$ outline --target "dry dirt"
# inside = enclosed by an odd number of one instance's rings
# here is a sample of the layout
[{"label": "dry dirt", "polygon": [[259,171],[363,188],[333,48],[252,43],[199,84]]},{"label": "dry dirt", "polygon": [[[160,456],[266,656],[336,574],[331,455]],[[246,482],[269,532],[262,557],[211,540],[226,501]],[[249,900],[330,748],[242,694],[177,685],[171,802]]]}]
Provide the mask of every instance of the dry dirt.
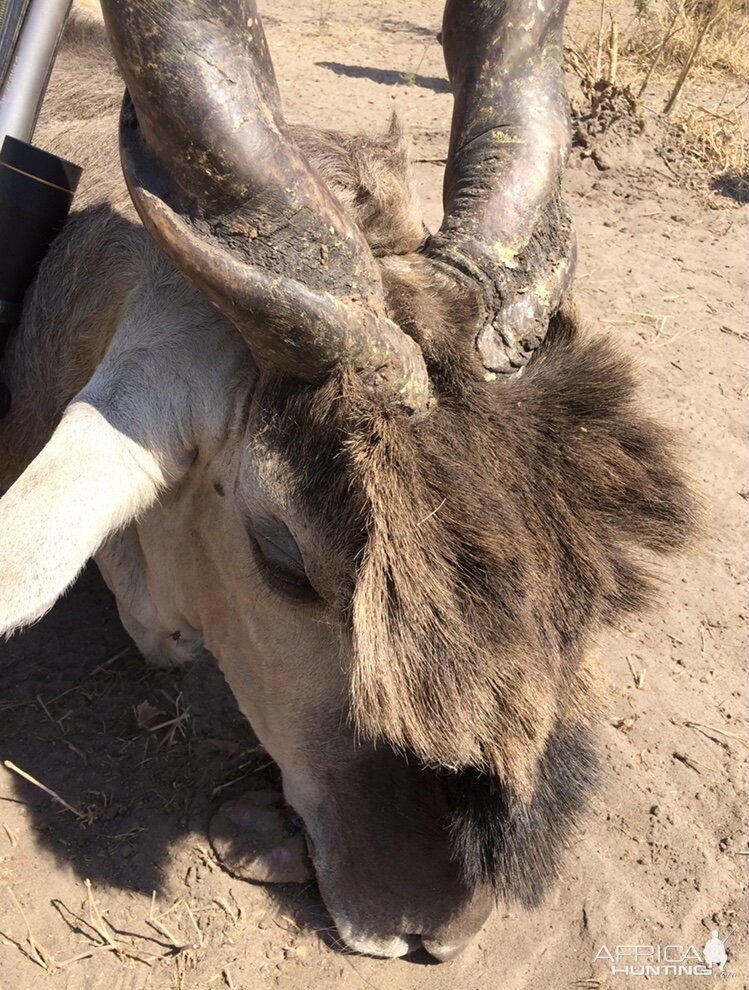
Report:
[{"label": "dry dirt", "polygon": [[[609,776],[581,837],[570,850],[563,878],[542,908],[531,914],[500,905],[470,949],[453,962],[434,966],[425,955],[386,962],[342,953],[312,884],[271,889],[240,882],[221,871],[210,851],[206,827],[217,802],[246,788],[267,786],[274,776],[216,669],[198,666],[178,675],[150,670],[129,646],[108,593],[92,568],[43,622],[0,648],[0,759],[11,761],[66,799],[80,817],[8,769],[0,767],[0,987],[129,990],[307,987],[497,990],[555,990],[628,985],[594,957],[603,944],[694,945],[701,950],[714,927],[727,942],[729,987],[746,988],[746,840],[743,832],[747,723],[742,674],[747,651],[747,476],[743,448],[747,408],[746,208],[682,178],[654,152],[657,134],[607,142],[601,171],[593,158],[573,155],[566,182],[581,241],[576,296],[593,330],[617,337],[640,364],[643,394],[658,417],[678,430],[706,509],[705,536],[690,554],[662,569],[662,595],[650,615],[618,628],[599,643],[609,683],[610,714],[599,733]],[[394,106],[410,128],[427,223],[439,224],[441,173],[452,105],[437,42],[440,0],[281,3],[271,5],[266,25],[290,117],[345,129],[383,129]],[[573,3],[570,28],[585,31],[593,20],[593,4]],[[705,978],[662,975],[648,985],[690,988]]]}]

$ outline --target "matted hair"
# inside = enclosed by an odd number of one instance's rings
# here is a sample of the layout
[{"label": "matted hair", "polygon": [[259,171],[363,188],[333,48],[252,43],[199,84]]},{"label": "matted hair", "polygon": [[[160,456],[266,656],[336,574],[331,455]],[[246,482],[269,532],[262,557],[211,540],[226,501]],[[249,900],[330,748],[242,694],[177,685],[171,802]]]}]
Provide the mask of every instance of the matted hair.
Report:
[{"label": "matted hair", "polygon": [[359,732],[411,754],[444,777],[453,807],[453,840],[467,874],[532,903],[556,866],[557,853],[595,780],[596,760],[589,733],[600,711],[598,676],[589,654],[596,632],[625,613],[645,607],[654,594],[647,557],[679,548],[692,528],[692,502],[667,431],[639,411],[632,365],[609,340],[585,335],[569,307],[553,319],[547,338],[521,377],[511,382],[478,382],[454,341],[461,325],[460,303],[434,291],[418,293],[419,278],[391,289],[392,305],[407,288],[409,313],[397,313],[402,325],[419,322],[414,310],[428,306],[430,334],[421,341],[437,397],[436,409],[417,425],[375,400],[354,375],[340,375],[319,389],[281,383],[259,399],[276,448],[285,451],[299,485],[298,495],[316,516],[322,533],[348,561],[348,581],[339,603],[350,631],[350,713]]}]

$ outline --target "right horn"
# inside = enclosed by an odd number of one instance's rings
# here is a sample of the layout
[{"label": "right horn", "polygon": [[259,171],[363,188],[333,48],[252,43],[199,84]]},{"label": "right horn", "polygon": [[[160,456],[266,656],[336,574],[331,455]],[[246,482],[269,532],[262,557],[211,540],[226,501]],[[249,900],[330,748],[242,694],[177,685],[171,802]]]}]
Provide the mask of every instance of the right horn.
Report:
[{"label": "right horn", "polygon": [[511,373],[523,365],[544,337],[550,315],[559,307],[572,279],[576,257],[574,228],[561,198],[561,177],[570,143],[570,122],[563,68],[563,23],[568,0],[446,0],[443,25],[444,54],[455,100],[443,195],[445,212],[442,226],[427,248],[431,257],[447,263],[480,284],[485,303],[484,323],[475,342],[484,366],[488,372]]},{"label": "right horn", "polygon": [[127,86],[120,131],[122,164],[131,196],[148,232],[176,266],[190,278],[238,328],[258,358],[294,377],[316,383],[341,364],[351,366],[375,393],[410,413],[424,412],[429,404],[429,380],[420,346],[387,317],[379,269],[365,240],[290,137],[281,110],[275,76],[255,0],[101,0],[113,51]]}]

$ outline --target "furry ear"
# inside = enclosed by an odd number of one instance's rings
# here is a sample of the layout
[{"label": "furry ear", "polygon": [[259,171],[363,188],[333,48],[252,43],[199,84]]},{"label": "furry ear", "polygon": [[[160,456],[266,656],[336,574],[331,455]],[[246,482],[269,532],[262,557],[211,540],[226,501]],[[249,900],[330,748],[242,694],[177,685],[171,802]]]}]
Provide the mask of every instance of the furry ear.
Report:
[{"label": "furry ear", "polygon": [[408,133],[402,122],[396,110],[394,109],[391,116],[385,138],[387,143],[390,147],[391,152],[398,155],[404,163],[409,162],[411,148]]},{"label": "furry ear", "polygon": [[[71,584],[84,565],[110,535],[134,520],[187,473],[200,449],[208,454],[225,443],[244,407],[258,372],[251,354],[232,326],[152,249],[145,234],[109,213],[75,218],[45,260],[45,269],[26,303],[19,335],[18,367],[23,368],[24,348],[33,351],[34,360],[61,365],[40,377],[32,360],[14,415],[34,402],[34,389],[53,389],[44,419],[51,424],[57,395],[73,398],[46,445],[0,500],[0,637],[39,619]],[[98,307],[117,324],[101,326],[97,344],[107,350],[81,391],[74,393],[92,359],[78,327],[93,319]],[[61,313],[57,348],[43,349],[50,319]],[[110,310],[99,301],[106,285],[112,286]],[[87,297],[96,278],[101,280],[91,301]],[[100,251],[101,261],[91,260],[94,250]],[[65,334],[79,336],[64,343]]]},{"label": "furry ear", "polygon": [[347,214],[363,232],[375,257],[407,254],[417,250],[428,235],[415,191],[410,163],[410,143],[408,135],[394,111],[385,134],[374,137],[363,134],[349,135],[331,131],[321,132],[305,126],[292,127],[292,136]]},{"label": "furry ear", "polygon": [[[81,569],[111,534],[134,520],[188,472],[199,448],[212,451],[225,442],[258,372],[248,348],[215,308],[154,254],[140,236],[128,244],[126,227],[124,245],[148,267],[149,283],[134,286],[114,333],[102,328],[102,343],[107,343],[106,353],[86,385],[72,400],[44,448],[0,500],[0,637],[39,619],[74,580]],[[26,307],[24,331],[29,348],[43,336],[50,313],[69,304],[69,295],[61,296],[57,288],[79,277],[85,289],[88,241],[78,240],[79,270],[69,271],[70,251],[46,259],[46,284]],[[106,238],[122,236],[123,228],[110,222],[106,233],[94,224],[89,230],[101,234],[100,248],[105,259]],[[54,385],[64,393],[67,380],[62,367]],[[68,365],[77,355],[72,344]]]},{"label": "furry ear", "polygon": [[424,224],[421,207],[416,193],[411,166],[411,143],[409,134],[394,109],[386,133],[372,142],[373,146],[369,154],[360,158],[360,179],[362,190],[370,199],[370,214],[362,225],[375,256],[402,255],[416,251],[424,242],[429,233]]},{"label": "furry ear", "polygon": [[85,401],[73,401],[50,440],[0,502],[0,635],[9,634],[41,618],[75,579],[82,568],[107,537],[150,505],[166,481],[160,459],[116,428],[99,409]]}]

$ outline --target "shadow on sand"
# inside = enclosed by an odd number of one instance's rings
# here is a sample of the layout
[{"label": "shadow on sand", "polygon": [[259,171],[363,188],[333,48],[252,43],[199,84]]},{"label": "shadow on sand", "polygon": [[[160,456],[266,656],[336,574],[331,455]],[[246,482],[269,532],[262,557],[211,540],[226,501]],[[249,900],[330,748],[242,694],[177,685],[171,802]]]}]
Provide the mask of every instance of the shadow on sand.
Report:
[{"label": "shadow on sand", "polygon": [[314,64],[329,70],[337,75],[360,79],[367,79],[383,85],[392,86],[415,86],[427,89],[437,93],[451,93],[450,83],[445,78],[424,76],[406,71],[401,72],[365,66],[351,65],[336,62],[322,61]]},{"label": "shadow on sand", "polygon": [[[25,805],[36,842],[53,853],[62,870],[69,867],[81,880],[149,895],[175,881],[168,865],[172,848],[190,834],[207,850],[209,821],[221,803],[251,789],[280,788],[280,775],[241,715],[217,665],[207,660],[179,670],[157,670],[144,662],[121,627],[114,602],[95,566],[90,564],[74,588],[39,624],[0,646],[0,757],[9,760],[56,792],[81,815],[80,820],[23,778],[6,771],[11,781],[0,800]],[[343,949],[314,881],[301,885],[279,885],[264,887],[280,914],[292,917],[299,928],[315,932],[330,948]],[[422,964],[434,962],[424,951],[408,958]]]}]

